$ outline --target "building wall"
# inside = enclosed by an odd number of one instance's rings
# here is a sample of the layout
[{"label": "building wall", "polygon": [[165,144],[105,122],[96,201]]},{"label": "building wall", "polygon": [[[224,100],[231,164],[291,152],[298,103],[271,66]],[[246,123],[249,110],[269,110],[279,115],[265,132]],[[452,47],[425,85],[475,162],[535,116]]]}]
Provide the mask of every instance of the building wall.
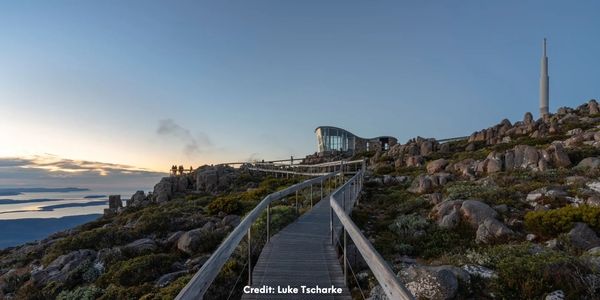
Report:
[{"label": "building wall", "polygon": [[329,126],[323,126],[314,130],[317,138],[317,152],[339,151],[355,153],[370,150],[387,150],[397,143],[397,139],[392,137],[386,136],[368,139],[359,137],[343,129]]}]

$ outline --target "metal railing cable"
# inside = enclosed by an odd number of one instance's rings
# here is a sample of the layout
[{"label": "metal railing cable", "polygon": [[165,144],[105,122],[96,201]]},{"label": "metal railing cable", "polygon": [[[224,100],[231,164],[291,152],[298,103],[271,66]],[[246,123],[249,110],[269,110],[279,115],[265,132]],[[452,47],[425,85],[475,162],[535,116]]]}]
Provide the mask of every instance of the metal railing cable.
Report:
[{"label": "metal railing cable", "polygon": [[[367,298],[366,297],[364,293],[356,275],[352,267],[352,265],[347,257],[342,258],[345,259],[345,262],[350,269],[351,272],[353,276],[357,286],[360,292],[363,299],[363,300]],[[338,247],[343,249],[343,246],[340,241],[338,237],[335,237],[336,242]]]},{"label": "metal railing cable", "polygon": [[[240,271],[240,273],[231,289],[229,294],[227,298],[227,300],[229,300],[236,290],[234,289],[237,287],[238,283],[242,276],[243,275],[245,274],[244,271],[249,264],[251,257],[245,261],[244,265]],[[264,245],[265,242],[266,244],[266,237],[267,233],[266,226],[262,233],[260,239],[261,243],[255,243],[254,246],[250,252],[255,253],[259,246]]]},{"label": "metal railing cable", "polygon": [[[364,176],[365,167],[363,164],[363,168],[355,175],[331,194],[330,199],[331,210],[330,219],[331,243],[335,244],[334,237],[340,235],[334,223],[334,215],[339,221],[340,227],[345,235],[349,236],[365,261],[385,293],[389,299],[402,299],[413,300],[414,296],[408,290],[397,278],[389,265],[376,250],[348,215],[352,208],[352,206],[362,188]],[[345,258],[344,263],[344,278],[347,275],[346,268],[347,245],[346,236],[344,236],[344,241],[343,250]],[[348,202],[346,202],[346,194],[348,194]]]}]

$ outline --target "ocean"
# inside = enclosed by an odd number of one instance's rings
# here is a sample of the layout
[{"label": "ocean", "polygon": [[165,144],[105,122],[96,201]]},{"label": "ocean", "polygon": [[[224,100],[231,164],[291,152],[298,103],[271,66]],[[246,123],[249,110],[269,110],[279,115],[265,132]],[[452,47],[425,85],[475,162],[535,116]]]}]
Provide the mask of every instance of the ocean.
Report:
[{"label": "ocean", "polygon": [[53,233],[71,228],[78,225],[94,220],[100,217],[108,206],[108,195],[121,195],[124,207],[127,201],[136,191],[130,189],[104,190],[99,189],[81,190],[77,189],[73,191],[52,191],[22,192],[16,195],[6,195],[0,196],[0,249],[42,239]]}]

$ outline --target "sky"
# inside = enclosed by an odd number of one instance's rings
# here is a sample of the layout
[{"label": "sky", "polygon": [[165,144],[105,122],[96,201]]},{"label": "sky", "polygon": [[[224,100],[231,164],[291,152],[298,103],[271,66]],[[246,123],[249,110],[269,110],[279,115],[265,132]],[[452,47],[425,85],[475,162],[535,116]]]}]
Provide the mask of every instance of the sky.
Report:
[{"label": "sky", "polygon": [[[542,39],[548,37],[551,112],[562,106],[574,107],[600,95],[600,22],[598,1],[313,1],[263,0],[217,1],[76,1],[0,1],[0,157],[5,161],[25,159],[30,166],[45,160],[114,164],[148,172],[166,172],[173,163],[191,166],[220,162],[301,157],[316,151],[315,128],[320,125],[340,126],[362,137],[393,135],[402,142],[416,136],[443,138],[464,136],[507,119],[519,121],[527,110],[537,115],[539,74]],[[101,170],[90,169],[103,177]]]}]

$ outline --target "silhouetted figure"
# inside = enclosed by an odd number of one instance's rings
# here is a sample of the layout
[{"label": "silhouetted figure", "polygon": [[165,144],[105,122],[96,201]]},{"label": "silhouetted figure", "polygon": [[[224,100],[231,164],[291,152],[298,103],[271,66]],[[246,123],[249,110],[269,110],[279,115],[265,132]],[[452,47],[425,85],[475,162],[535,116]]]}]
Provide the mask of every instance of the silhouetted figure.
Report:
[{"label": "silhouetted figure", "polygon": [[193,171],[193,170],[192,166],[190,166],[189,171],[191,174]]},{"label": "silhouetted figure", "polygon": [[171,175],[176,176],[177,174],[177,167],[176,165],[172,165],[171,170]]},{"label": "silhouetted figure", "polygon": [[183,175],[184,169],[183,165],[180,165],[178,169],[179,173],[179,175]]}]

